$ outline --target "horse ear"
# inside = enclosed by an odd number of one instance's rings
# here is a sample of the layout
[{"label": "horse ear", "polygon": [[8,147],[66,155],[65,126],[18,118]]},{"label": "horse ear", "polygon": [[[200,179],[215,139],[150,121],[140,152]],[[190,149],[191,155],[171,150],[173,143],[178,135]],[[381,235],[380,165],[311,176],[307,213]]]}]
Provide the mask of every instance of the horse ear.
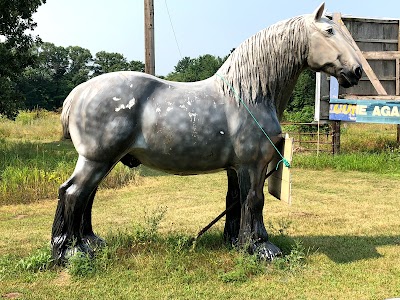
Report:
[{"label": "horse ear", "polygon": [[323,3],[325,2],[321,3],[319,7],[314,11],[312,15],[314,16],[314,20],[317,21],[322,17],[325,7],[325,3]]}]

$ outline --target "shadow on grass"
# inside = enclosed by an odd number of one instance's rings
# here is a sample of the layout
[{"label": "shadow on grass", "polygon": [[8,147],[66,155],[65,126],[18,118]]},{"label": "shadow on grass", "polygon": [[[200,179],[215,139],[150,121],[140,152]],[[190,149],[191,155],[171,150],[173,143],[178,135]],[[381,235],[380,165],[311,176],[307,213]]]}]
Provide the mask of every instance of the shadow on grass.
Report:
[{"label": "shadow on grass", "polygon": [[301,240],[306,248],[314,249],[326,255],[333,261],[337,263],[348,263],[366,259],[379,258],[383,256],[377,251],[377,247],[382,246],[400,245],[400,235],[393,236],[303,236],[295,237]]},{"label": "shadow on grass", "polygon": [[206,233],[196,240],[196,247],[200,249],[206,249],[211,251],[214,250],[224,250],[228,249],[232,246],[224,240],[223,233],[222,231],[211,231]]}]

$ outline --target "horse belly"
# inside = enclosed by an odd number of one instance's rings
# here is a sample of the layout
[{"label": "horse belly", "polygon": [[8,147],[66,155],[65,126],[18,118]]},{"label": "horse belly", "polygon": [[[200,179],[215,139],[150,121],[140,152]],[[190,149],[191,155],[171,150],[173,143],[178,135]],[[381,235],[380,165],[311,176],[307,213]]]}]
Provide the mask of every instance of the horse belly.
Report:
[{"label": "horse belly", "polygon": [[137,139],[131,153],[143,164],[153,168],[159,169],[176,174],[194,174],[210,172],[226,168],[229,164],[232,154],[232,147],[230,138],[227,127],[227,123],[222,112],[214,107],[202,108],[201,107],[188,109],[182,105],[175,105],[177,106],[153,107],[146,108],[144,112],[145,116],[143,119],[141,137]]},{"label": "horse belly", "polygon": [[[203,146],[195,142],[190,145],[185,144],[188,141],[183,138],[181,144],[171,143],[173,141],[166,139],[164,145],[148,143],[146,148],[141,148],[133,149],[131,152],[141,163],[147,166],[176,174],[189,174],[206,173],[226,168],[229,163],[232,151],[230,147],[226,145],[220,147],[212,146],[206,141]],[[163,142],[163,139],[158,140]]]}]

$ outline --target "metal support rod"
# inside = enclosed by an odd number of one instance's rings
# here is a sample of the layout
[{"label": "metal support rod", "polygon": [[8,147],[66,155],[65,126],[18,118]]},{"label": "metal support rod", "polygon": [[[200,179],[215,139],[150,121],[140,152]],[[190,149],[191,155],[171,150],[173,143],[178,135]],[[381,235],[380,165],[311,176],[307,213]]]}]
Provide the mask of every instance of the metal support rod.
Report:
[{"label": "metal support rod", "polygon": [[[198,238],[199,238],[206,232],[216,223],[230,211],[236,205],[237,205],[240,200],[239,200],[237,201],[236,201],[230,206],[220,214],[206,226],[201,230],[198,233],[196,237],[193,242],[194,243],[196,242]],[[277,169],[275,168],[274,167],[271,171],[266,174],[266,179],[274,173]]]}]

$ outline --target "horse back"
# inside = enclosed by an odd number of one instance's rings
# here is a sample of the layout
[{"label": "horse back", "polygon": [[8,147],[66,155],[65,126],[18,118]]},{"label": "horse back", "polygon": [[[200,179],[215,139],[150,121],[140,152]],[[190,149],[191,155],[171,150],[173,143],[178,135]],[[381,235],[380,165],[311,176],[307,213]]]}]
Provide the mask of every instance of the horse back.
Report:
[{"label": "horse back", "polygon": [[[64,102],[61,116],[61,120],[63,127],[63,133],[65,138],[71,138],[77,151],[82,155],[98,155],[99,149],[106,149],[116,144],[115,148],[120,148],[127,147],[128,141],[137,126],[143,106],[147,100],[152,98],[154,91],[159,90],[163,83],[157,78],[143,73],[126,71],[128,72],[117,72],[109,73],[95,77],[88,81],[79,85],[73,89]],[[118,149],[107,155],[113,155],[122,150]]]}]

